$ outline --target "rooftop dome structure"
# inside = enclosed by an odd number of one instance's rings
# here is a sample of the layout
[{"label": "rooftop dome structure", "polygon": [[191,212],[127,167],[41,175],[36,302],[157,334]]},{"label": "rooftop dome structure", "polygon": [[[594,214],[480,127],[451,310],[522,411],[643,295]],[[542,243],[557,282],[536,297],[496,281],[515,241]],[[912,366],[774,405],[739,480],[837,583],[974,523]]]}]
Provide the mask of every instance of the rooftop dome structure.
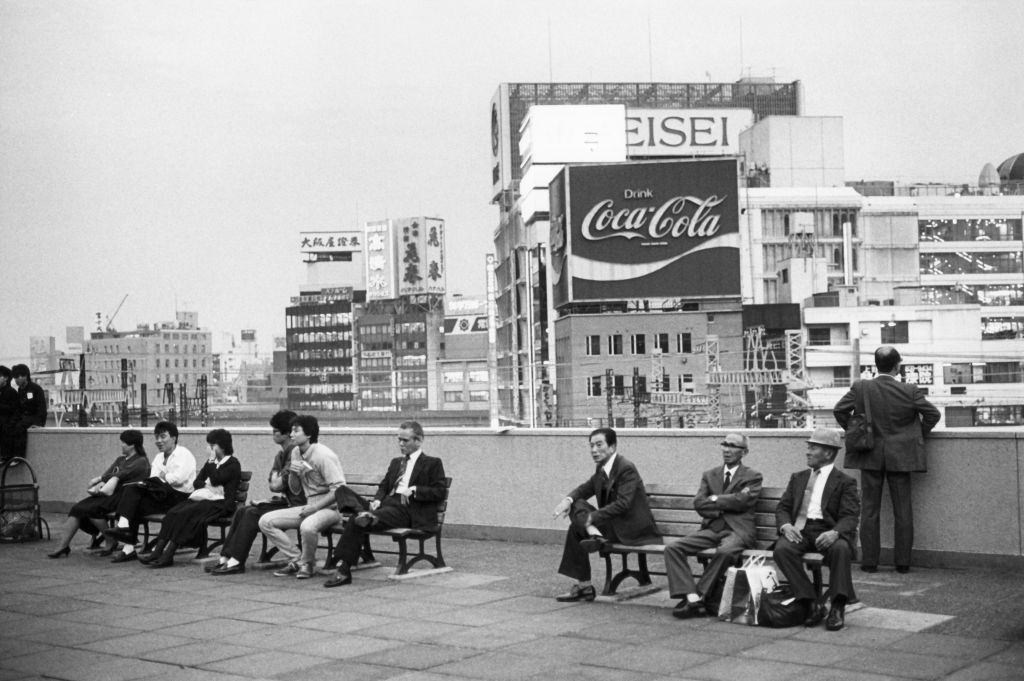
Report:
[{"label": "rooftop dome structure", "polygon": [[1024,181],[1024,152],[1022,152],[1010,157],[1002,162],[998,167],[998,172],[999,176],[1002,181]]}]

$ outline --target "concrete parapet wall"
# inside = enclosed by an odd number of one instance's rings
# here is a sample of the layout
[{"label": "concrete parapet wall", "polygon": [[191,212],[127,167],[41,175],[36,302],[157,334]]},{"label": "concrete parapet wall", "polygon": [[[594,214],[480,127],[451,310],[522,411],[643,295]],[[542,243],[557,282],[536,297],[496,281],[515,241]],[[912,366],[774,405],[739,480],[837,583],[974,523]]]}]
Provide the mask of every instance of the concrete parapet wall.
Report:
[{"label": "concrete parapet wall", "polygon": [[[493,430],[468,428],[428,430],[423,450],[443,458],[447,474],[454,478],[445,531],[455,536],[560,542],[566,522],[550,518],[557,502],[592,472],[586,429]],[[1009,430],[949,429],[934,433],[928,440],[929,473],[914,475],[915,563],[952,564],[982,559],[992,563],[1016,562],[1024,557],[1024,486],[1020,475],[1024,453],[1024,432]],[[63,510],[83,496],[87,480],[103,472],[119,453],[118,428],[47,428],[30,431],[28,457],[40,480],[40,498],[48,510]],[[698,484],[701,472],[721,462],[718,444],[724,431],[698,430],[619,430],[619,452],[636,463],[644,480]],[[749,430],[751,449],[744,463],[762,472],[766,486],[784,487],[791,473],[805,466],[806,430]],[[383,474],[390,459],[398,453],[395,429],[322,429],[319,440],[338,453],[345,471]],[[236,454],[245,470],[254,471],[251,499],[269,497],[265,483],[275,451],[267,429],[232,428]],[[179,441],[194,453],[200,466],[206,457],[205,429],[184,428]],[[887,493],[883,500],[882,545],[891,546],[891,515]],[[158,452],[148,434],[145,448],[151,459]],[[19,477],[15,468],[8,483]]]}]

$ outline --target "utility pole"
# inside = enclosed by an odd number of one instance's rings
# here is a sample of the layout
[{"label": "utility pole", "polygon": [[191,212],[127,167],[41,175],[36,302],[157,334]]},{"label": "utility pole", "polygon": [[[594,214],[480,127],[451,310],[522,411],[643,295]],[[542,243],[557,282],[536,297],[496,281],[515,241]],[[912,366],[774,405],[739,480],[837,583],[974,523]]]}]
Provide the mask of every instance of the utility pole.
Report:
[{"label": "utility pole", "polygon": [[607,418],[607,427],[614,427],[613,406],[613,370],[610,368],[605,371]]},{"label": "utility pole", "polygon": [[640,382],[639,367],[633,367],[633,425],[636,429],[640,427],[641,413],[641,395]]}]

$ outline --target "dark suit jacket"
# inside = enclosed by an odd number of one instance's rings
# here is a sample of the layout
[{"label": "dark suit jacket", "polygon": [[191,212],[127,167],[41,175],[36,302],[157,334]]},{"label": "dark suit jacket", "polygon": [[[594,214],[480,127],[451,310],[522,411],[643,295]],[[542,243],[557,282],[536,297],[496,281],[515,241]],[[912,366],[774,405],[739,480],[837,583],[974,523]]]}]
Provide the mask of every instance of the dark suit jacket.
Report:
[{"label": "dark suit jacket", "polygon": [[575,501],[596,497],[598,508],[593,517],[594,525],[609,525],[621,543],[633,545],[660,542],[660,537],[651,512],[644,484],[634,464],[620,455],[616,456],[606,483],[601,466],[596,466],[593,476],[567,495]]},{"label": "dark suit jacket", "polygon": [[856,381],[835,406],[833,413],[839,425],[845,429],[852,414],[864,414],[864,397],[867,392],[870,401],[872,425],[875,436],[875,447],[869,452],[846,452],[843,465],[849,469],[882,470],[883,461],[885,470],[898,472],[927,471],[924,436],[933,429],[940,418],[940,413],[926,398],[923,390],[912,384],[905,384],[884,373],[873,380]]},{"label": "dark suit jacket", "polygon": [[[410,522],[413,529],[430,530],[436,529],[439,502],[445,499],[446,492],[445,481],[445,473],[441,459],[429,456],[421,452],[413,468],[409,485],[416,488],[409,501]],[[399,473],[403,457],[402,455],[391,460],[386,474],[381,482],[375,495],[376,500],[382,501],[386,498],[399,480]]]},{"label": "dark suit jacket", "polygon": [[[824,521],[829,529],[835,529],[847,542],[853,551],[856,551],[856,540],[860,509],[860,501],[856,480],[835,466],[826,481],[822,497],[822,513]],[[776,509],[776,524],[779,529],[786,524],[794,524],[799,513],[811,470],[807,468],[792,475],[785,491]]]},{"label": "dark suit jacket", "polygon": [[[755,508],[762,486],[762,474],[750,468],[740,464],[730,482],[729,489],[724,489],[723,465],[718,466],[703,473],[699,490],[694,499],[694,509],[703,517],[702,528],[706,528],[716,518],[721,517],[729,528],[741,538],[747,547],[753,547],[756,542],[756,527]],[[716,502],[709,499],[713,495],[717,495]]]}]

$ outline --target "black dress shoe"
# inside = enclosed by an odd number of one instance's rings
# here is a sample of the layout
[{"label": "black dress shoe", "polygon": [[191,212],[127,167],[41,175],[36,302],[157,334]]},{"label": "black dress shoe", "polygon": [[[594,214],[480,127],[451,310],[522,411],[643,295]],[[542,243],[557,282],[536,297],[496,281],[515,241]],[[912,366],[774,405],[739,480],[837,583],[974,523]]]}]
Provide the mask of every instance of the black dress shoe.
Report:
[{"label": "black dress shoe", "polygon": [[146,563],[146,567],[154,569],[158,569],[165,568],[173,566],[173,558],[164,559],[162,558],[152,562]]},{"label": "black dress shoe", "polygon": [[214,561],[210,561],[204,564],[203,570],[207,573],[211,573],[215,570],[222,566],[226,565],[226,562],[223,563]]},{"label": "black dress shoe", "polygon": [[845,608],[841,605],[833,605],[828,614],[825,626],[826,630],[831,631],[838,631],[844,628],[845,620],[844,622]]},{"label": "black dress shoe", "polygon": [[322,585],[326,588],[332,588],[351,584],[352,580],[351,573],[346,571],[338,570]]},{"label": "black dress shoe", "polygon": [[134,545],[136,537],[128,528],[114,528],[106,528],[102,530],[103,534],[106,536],[121,542]]},{"label": "black dress shoe", "polygon": [[55,559],[68,556],[70,552],[70,547],[66,546],[61,549],[47,554],[48,558]]},{"label": "black dress shoe", "polygon": [[245,573],[245,563],[240,563],[230,567],[226,564],[216,566],[210,573],[214,575],[220,575],[241,574]]},{"label": "black dress shoe", "polygon": [[360,512],[353,520],[356,526],[363,528],[369,528],[376,522],[376,518],[371,512]]},{"label": "black dress shoe", "polygon": [[556,601],[561,602],[593,601],[596,597],[596,591],[594,586],[590,585],[582,588],[578,585],[574,585],[569,592],[556,596]]},{"label": "black dress shoe", "polygon": [[594,553],[599,551],[606,542],[604,537],[593,535],[579,542],[580,546],[588,553]]},{"label": "black dress shoe", "polygon": [[824,603],[818,600],[814,600],[809,607],[808,614],[804,622],[804,627],[814,627],[819,625],[826,617],[828,611],[827,610]]},{"label": "black dress shoe", "polygon": [[705,603],[701,601],[690,602],[685,599],[675,606],[672,612],[673,617],[684,619],[707,616],[708,612]]},{"label": "black dress shoe", "polygon": [[896,566],[896,572],[901,574],[905,574],[909,572],[910,570],[910,566],[906,565],[898,565],[900,566]]},{"label": "black dress shoe", "polygon": [[111,560],[111,563],[122,563],[126,562],[135,561],[138,559],[137,553],[134,552],[127,554],[123,552],[118,552],[116,556]]},{"label": "black dress shoe", "polygon": [[867,573],[876,573],[878,569],[876,565],[861,565],[860,568],[861,571]]},{"label": "black dress shoe", "polygon": [[116,549],[116,544],[106,549],[104,549],[98,552],[97,555],[103,557],[108,557],[112,555]]}]

